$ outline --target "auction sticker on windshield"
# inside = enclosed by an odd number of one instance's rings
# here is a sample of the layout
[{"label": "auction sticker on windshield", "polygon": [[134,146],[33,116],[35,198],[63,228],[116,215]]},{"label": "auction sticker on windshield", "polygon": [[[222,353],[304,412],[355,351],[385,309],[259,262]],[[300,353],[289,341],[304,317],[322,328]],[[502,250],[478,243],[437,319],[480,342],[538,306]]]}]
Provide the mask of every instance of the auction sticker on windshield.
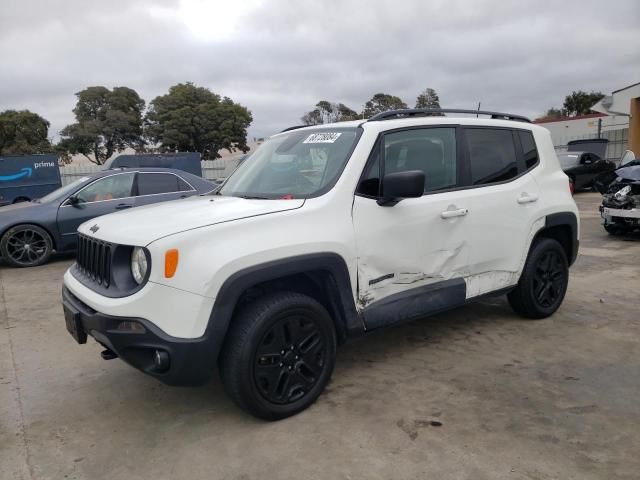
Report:
[{"label": "auction sticker on windshield", "polygon": [[304,141],[303,143],[307,144],[312,143],[334,143],[339,137],[343,133],[338,132],[334,133],[317,133],[309,135]]}]

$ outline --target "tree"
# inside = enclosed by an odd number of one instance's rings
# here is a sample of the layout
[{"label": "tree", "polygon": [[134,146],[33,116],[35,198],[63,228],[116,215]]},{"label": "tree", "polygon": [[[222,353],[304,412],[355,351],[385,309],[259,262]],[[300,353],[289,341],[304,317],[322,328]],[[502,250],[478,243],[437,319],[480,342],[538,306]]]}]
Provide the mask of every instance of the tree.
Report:
[{"label": "tree", "polygon": [[249,110],[227,97],[222,97],[203,87],[198,87],[191,83],[173,85],[167,94],[157,97],[150,103],[145,122],[145,135],[152,141],[159,144],[162,151],[178,151],[199,152],[203,159],[219,158],[219,150],[226,149],[230,152],[241,151],[245,153],[249,150],[247,143],[247,129],[253,119]]},{"label": "tree", "polygon": [[307,125],[315,125],[352,120],[356,119],[358,116],[357,112],[356,112],[345,105],[341,103],[333,103],[326,100],[321,100],[316,104],[315,109],[307,113],[300,118],[302,122]]},{"label": "tree", "polygon": [[580,90],[578,91],[573,91],[570,95],[566,95],[563,106],[567,115],[573,116],[591,113],[591,107],[605,96],[602,93],[593,91],[589,93]]},{"label": "tree", "polygon": [[557,120],[567,115],[565,110],[552,107],[552,108],[548,109],[545,115],[544,115],[540,117],[536,118],[536,121],[546,121]]},{"label": "tree", "polygon": [[363,114],[366,118],[368,118],[378,113],[390,110],[401,109],[407,109],[407,104],[402,101],[399,97],[388,94],[380,93],[376,93],[370,100],[366,102]]},{"label": "tree", "polygon": [[48,153],[52,151],[52,146],[48,138],[48,131],[50,124],[48,121],[39,115],[28,110],[17,111],[15,110],[7,110],[0,113],[0,155]]},{"label": "tree", "polygon": [[[424,108],[441,109],[439,97],[435,90],[431,88],[427,88],[417,96],[415,108]],[[435,116],[441,116],[444,114],[432,114]]]},{"label": "tree", "polygon": [[66,126],[60,133],[61,137],[60,148],[65,149],[71,153],[81,153],[91,161],[99,165],[103,164],[116,152],[120,152],[128,147],[138,150],[142,149],[144,144],[142,136],[142,116],[145,103],[134,90],[127,87],[116,87],[111,90],[101,85],[87,88],[76,94],[78,100],[73,111],[76,118],[76,123]]}]

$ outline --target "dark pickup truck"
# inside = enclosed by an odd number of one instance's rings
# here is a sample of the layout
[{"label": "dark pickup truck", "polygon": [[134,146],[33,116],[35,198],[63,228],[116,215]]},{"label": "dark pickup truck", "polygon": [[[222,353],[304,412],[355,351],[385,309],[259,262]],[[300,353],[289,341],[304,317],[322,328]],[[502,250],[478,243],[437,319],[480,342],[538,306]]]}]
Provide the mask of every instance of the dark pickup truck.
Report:
[{"label": "dark pickup truck", "polygon": [[61,180],[57,157],[51,153],[43,155],[28,155],[0,156],[0,206],[25,201],[29,201],[40,198],[61,187]]}]

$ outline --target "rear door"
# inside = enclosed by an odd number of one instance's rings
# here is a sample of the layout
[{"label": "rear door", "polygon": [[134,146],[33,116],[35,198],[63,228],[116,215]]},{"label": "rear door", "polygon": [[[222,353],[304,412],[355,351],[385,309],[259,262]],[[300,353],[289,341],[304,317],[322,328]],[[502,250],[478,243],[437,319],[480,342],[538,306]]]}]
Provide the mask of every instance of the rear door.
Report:
[{"label": "rear door", "polygon": [[103,215],[130,208],[135,205],[132,194],[135,172],[123,172],[100,178],[84,187],[73,195],[76,199],[75,203],[68,199],[63,202],[58,210],[57,222],[65,248],[72,248],[76,240],[76,231],[79,225],[90,219]]},{"label": "rear door", "polygon": [[136,191],[135,206],[137,206],[183,198],[197,193],[195,189],[183,179],[177,175],[169,172],[138,172],[136,179]]},{"label": "rear door", "polygon": [[536,213],[540,191],[534,178],[529,172],[538,165],[538,156],[534,139],[530,131],[495,127],[465,127],[464,132],[467,164],[466,171],[468,188],[462,195],[469,206],[467,222],[469,236],[468,240],[471,246],[466,281],[468,298],[497,290],[516,284],[518,279],[518,272]]}]

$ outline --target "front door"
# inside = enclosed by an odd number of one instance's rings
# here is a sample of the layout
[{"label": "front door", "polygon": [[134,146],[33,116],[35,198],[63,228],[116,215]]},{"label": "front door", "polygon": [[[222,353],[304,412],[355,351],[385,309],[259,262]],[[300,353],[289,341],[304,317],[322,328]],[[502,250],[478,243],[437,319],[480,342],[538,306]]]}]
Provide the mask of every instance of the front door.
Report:
[{"label": "front door", "polygon": [[[473,237],[468,227],[467,214],[471,205],[460,201],[460,191],[450,191],[460,186],[461,173],[456,131],[459,127],[447,126],[443,127],[417,128],[387,132],[381,136],[365,170],[356,194],[352,211],[358,260],[358,308],[362,312],[368,329],[380,327],[422,314],[434,312],[465,302],[464,280],[470,259]],[[380,180],[386,173],[421,169],[425,174],[425,192],[422,197],[405,199],[393,206],[379,206],[376,200],[381,193]]]},{"label": "front door", "polygon": [[74,248],[77,241],[76,234],[79,225],[93,218],[133,207],[135,202],[132,194],[135,172],[123,172],[99,178],[74,194],[74,199],[70,198],[63,202],[58,210],[57,222],[63,243],[63,249],[69,249]]}]

